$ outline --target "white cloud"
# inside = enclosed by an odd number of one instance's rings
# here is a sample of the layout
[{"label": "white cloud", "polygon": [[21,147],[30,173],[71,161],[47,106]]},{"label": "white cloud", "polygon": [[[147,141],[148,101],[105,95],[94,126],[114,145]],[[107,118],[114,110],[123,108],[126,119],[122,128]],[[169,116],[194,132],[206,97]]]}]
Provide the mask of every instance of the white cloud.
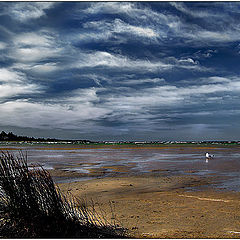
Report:
[{"label": "white cloud", "polygon": [[110,97],[108,100],[108,104],[112,106],[114,108],[123,110],[128,111],[138,111],[145,107],[163,106],[179,102],[180,100],[184,100],[182,96],[176,93],[178,89],[174,86],[167,85],[165,86],[159,86],[151,88],[147,88],[143,89],[140,91],[136,91],[126,92],[117,96]]},{"label": "white cloud", "polygon": [[46,103],[36,102],[32,102],[28,100],[22,100],[10,101],[0,104],[0,112],[2,113],[0,117],[1,124],[18,126],[21,127],[26,127],[50,129],[60,128],[65,129],[71,128],[72,129],[84,129],[92,123],[87,121],[98,119],[105,115],[110,111],[101,107],[97,107],[91,102],[97,99],[96,93],[97,89],[83,89],[81,90],[77,90],[73,92],[71,97],[65,97],[58,99],[53,99]]},{"label": "white cloud", "polygon": [[[102,30],[98,33],[93,33],[93,38],[96,38],[96,35],[98,35],[98,39],[102,39],[102,38],[106,39],[106,37],[110,38],[115,33],[127,33],[133,35],[135,35],[141,37],[154,38],[158,36],[158,34],[152,29],[148,27],[143,27],[131,25],[119,19],[115,19],[115,20],[111,22],[107,21],[98,21],[88,22],[84,24],[84,27],[88,29],[92,28],[96,31]],[[87,36],[91,38],[91,33]]]},{"label": "white cloud", "polygon": [[4,84],[0,85],[0,99],[3,99],[9,97],[15,97],[22,94],[26,94],[39,93],[39,86],[38,86],[35,84],[27,84],[25,85],[16,83],[13,83],[9,84]]},{"label": "white cloud", "polygon": [[178,60],[179,63],[183,63],[192,64],[194,64],[194,65],[199,63],[195,61],[191,58],[185,58],[187,59],[182,59]]},{"label": "white cloud", "polygon": [[128,2],[98,2],[100,3],[94,2],[96,3],[91,3],[90,7],[85,10],[84,12],[90,14],[96,14],[100,12],[115,14],[123,12],[126,13],[132,12],[133,6],[133,4]]},{"label": "white cloud", "polygon": [[[170,14],[165,13],[157,12],[153,10],[149,7],[144,6],[138,3],[114,2],[102,2],[100,3],[92,3],[89,8],[85,9],[83,13],[92,14],[102,13],[115,14],[119,14],[124,15],[125,20],[123,21],[118,17],[111,21],[97,21],[84,24],[90,27],[95,28],[95,32],[90,32],[82,34],[80,38],[85,40],[87,39],[98,40],[104,40],[108,39],[113,36],[117,41],[124,42],[121,36],[116,36],[116,33],[125,33],[141,37],[141,41],[150,43],[154,42],[159,44],[170,37],[175,37],[171,36],[172,32],[179,32],[179,27],[181,22],[178,17]],[[126,42],[126,36],[125,39]]]},{"label": "white cloud", "polygon": [[191,70],[203,72],[209,72],[213,71],[213,69],[202,66],[199,62],[189,57],[187,58],[182,58],[178,59],[174,57],[167,57],[166,59],[165,57],[165,62],[169,62],[169,64],[173,64],[171,65],[177,68],[181,68]]},{"label": "white cloud", "polygon": [[16,3],[17,2],[13,3],[9,6],[9,12],[10,16],[17,20],[24,22],[30,19],[36,19],[41,17],[45,15],[45,10],[50,8],[54,6],[55,3],[53,2],[26,2]]},{"label": "white cloud", "polygon": [[31,69],[31,70],[40,74],[44,74],[49,73],[54,71],[59,70],[59,68],[57,64],[58,63],[46,63],[44,64],[40,64],[34,65]]},{"label": "white cloud", "polygon": [[19,48],[14,50],[16,51],[12,52],[12,57],[21,62],[35,62],[41,60],[48,60],[48,58],[54,57],[58,56],[59,52],[59,50],[57,49],[45,48],[39,47],[35,47],[37,48]]},{"label": "white cloud", "polygon": [[209,31],[201,29],[198,30],[192,33],[185,33],[185,37],[189,38],[198,42],[201,41],[208,41],[208,44],[214,42],[233,42],[240,39],[240,34],[234,31],[231,31],[227,30],[223,32],[224,31]]},{"label": "white cloud", "polygon": [[26,62],[28,63],[18,63],[13,65],[12,67],[15,69],[27,71],[29,71],[33,73],[36,73],[41,75],[48,74],[55,71],[59,70],[59,68],[58,63],[53,62],[38,64],[31,64],[31,62]]},{"label": "white cloud", "polygon": [[[157,12],[151,9],[150,7],[144,6],[138,3],[112,2],[103,2],[99,3],[92,3],[89,8],[86,9],[82,12],[89,14],[105,13],[110,14],[119,14],[124,15],[124,22],[118,18],[111,22],[103,21],[92,22],[92,24],[99,25],[101,32],[99,32],[97,38],[96,33],[92,32],[92,39],[98,40],[101,39],[107,39],[102,32],[105,31],[107,36],[109,37],[118,32],[126,32],[126,33],[141,37],[146,37],[142,41],[152,40],[148,42],[154,41],[160,43],[165,40],[174,37],[171,32],[179,32],[180,30],[181,20],[177,16],[166,13]],[[91,38],[91,34],[88,33],[83,35],[85,39],[86,37]],[[118,36],[118,40],[125,41],[122,39]]]},{"label": "white cloud", "polygon": [[[177,27],[174,32],[177,36],[185,38],[194,43],[194,44],[207,45],[215,43],[222,43],[238,41],[240,40],[239,26],[232,17],[231,9],[230,4],[212,3],[215,5],[221,5],[221,7],[225,8],[224,18],[222,12],[212,10],[215,8],[209,8],[205,7],[204,10],[199,10],[190,9],[182,2],[170,2],[170,4],[183,13],[188,15],[194,18],[200,18],[207,23],[210,22],[212,26],[216,26],[214,30],[208,30],[208,28],[201,27],[198,25],[191,23],[186,23],[179,19],[178,29]],[[212,54],[208,53],[205,57],[208,57]],[[235,7],[236,10],[236,4]]]},{"label": "white cloud", "polygon": [[[216,31],[212,31],[202,28],[195,24],[186,22],[181,19],[181,17],[164,12],[164,13],[154,11],[150,8],[137,3],[111,2],[104,2],[96,3],[97,2],[91,4],[89,8],[85,9],[83,13],[92,14],[102,13],[113,14],[120,14],[124,15],[133,22],[136,24],[128,26],[116,22],[111,24],[113,32],[119,28],[122,32],[125,27],[125,31],[134,33],[140,36],[141,32],[145,36],[158,38],[158,40],[174,39],[178,38],[187,40],[196,44],[206,45],[214,43],[219,43],[232,42],[240,39],[239,28],[231,19],[231,15],[226,15],[226,19],[222,17],[222,13],[214,12],[207,9],[200,11],[191,10],[182,3],[178,2],[171,2],[170,4],[180,11],[193,17],[201,18],[205,20],[212,19],[212,23],[219,27],[221,22],[225,24],[229,22],[228,27],[224,28],[216,28]],[[98,34],[98,38],[93,32],[93,38],[97,39],[97,38],[101,39],[106,38],[112,35],[112,33],[108,32],[106,37],[101,33]],[[110,23],[105,21],[105,30],[110,31],[109,28]],[[141,30],[145,28],[150,28],[148,32]],[[140,27],[142,29],[133,29],[134,26]],[[102,22],[102,30],[104,27],[103,20]],[[115,26],[115,30],[113,30],[113,26]],[[87,37],[91,37],[90,33]],[[94,24],[100,24],[99,22]]]},{"label": "white cloud", "polygon": [[72,103],[77,103],[75,104],[83,103],[88,104],[88,105],[94,101],[98,101],[99,99],[96,92],[101,91],[101,88],[89,88],[87,89],[77,89],[71,92],[71,96],[69,97],[64,98],[64,102],[65,101]]},{"label": "white cloud", "polygon": [[169,3],[174,6],[179,10],[193,17],[198,17],[207,23],[210,22],[213,30],[209,30],[209,28],[204,27],[192,22],[183,21],[179,16],[178,20],[178,24],[176,28],[172,28],[172,37],[177,37],[180,39],[185,39],[185,43],[191,43],[198,46],[207,46],[216,44],[220,44],[229,42],[240,41],[240,25],[235,23],[237,22],[232,18],[230,14],[226,12],[223,19],[222,13],[216,12],[209,12],[207,8],[202,11],[196,11],[188,9],[183,3],[175,2]]},{"label": "white cloud", "polygon": [[25,80],[25,74],[21,73],[22,72],[18,72],[5,68],[0,68],[0,82],[23,82],[21,81]]},{"label": "white cloud", "polygon": [[33,83],[29,83],[25,74],[19,71],[15,71],[11,69],[1,68],[0,71],[0,99],[4,99],[8,97],[15,97],[22,94],[38,93],[41,92],[41,87]]},{"label": "white cloud", "polygon": [[221,14],[217,12],[211,12],[207,9],[205,7],[204,11],[198,9],[197,11],[191,9],[191,10],[182,2],[169,2],[170,5],[174,6],[177,10],[181,11],[181,12],[191,16],[195,18],[211,18],[215,17],[218,18],[222,18],[222,14]]},{"label": "white cloud", "polygon": [[163,70],[171,68],[173,66],[170,64],[166,64],[160,61],[156,62],[152,62],[145,60],[132,60],[125,56],[113,54],[106,52],[100,51],[96,51],[98,52],[90,53],[83,53],[81,54],[81,58],[74,66],[79,68],[86,67],[96,67],[100,66],[116,68],[120,68],[124,67],[126,69],[133,69],[146,70],[150,71],[158,69],[159,70]]},{"label": "white cloud", "polygon": [[[18,72],[24,71],[33,74],[34,79],[36,76],[48,74],[57,70],[59,70],[60,58],[65,57],[64,52],[67,48],[62,47],[63,45],[57,33],[44,30],[33,32],[26,32],[14,35],[11,40],[12,44],[7,56],[14,61],[11,68],[20,71]],[[56,62],[56,58],[58,59]]]},{"label": "white cloud", "polygon": [[154,61],[147,58],[143,59],[136,59],[125,56],[120,54],[116,54],[108,52],[102,51],[97,51],[93,52],[79,52],[79,53],[74,60],[74,63],[70,63],[70,68],[84,68],[88,67],[92,68],[96,67],[115,68],[122,68],[126,71],[130,71],[135,70],[135,71],[144,72],[149,71],[147,72],[160,71],[169,71],[175,68],[180,68],[187,69],[195,71],[212,71],[212,69],[201,66],[198,61],[194,61],[194,60],[190,58],[184,59],[177,59],[174,57],[163,58],[162,61],[159,59]]},{"label": "white cloud", "polygon": [[[240,78],[233,78],[228,81],[223,81],[217,84],[215,83],[211,83],[194,86],[178,87],[179,86],[170,85],[156,86],[154,87],[135,90],[127,87],[124,91],[118,91],[114,94],[111,90],[111,94],[104,96],[105,103],[102,105],[108,108],[113,110],[111,111],[117,115],[134,113],[138,114],[151,109],[165,107],[175,108],[182,107],[189,105],[201,104],[202,102],[213,101],[219,101],[220,98],[227,93],[234,93],[236,94],[240,92]],[[216,79],[219,77],[215,77],[215,81]]]},{"label": "white cloud", "polygon": [[152,29],[147,27],[132,26],[132,25],[126,23],[119,19],[115,19],[114,24],[113,32],[114,31],[118,33],[125,32],[130,33],[144,37],[148,37],[150,38],[155,37],[157,36],[156,32]]},{"label": "white cloud", "polygon": [[219,51],[216,50],[209,49],[204,51],[200,50],[198,51],[193,54],[193,57],[197,59],[205,58],[209,58],[211,57]]},{"label": "white cloud", "polygon": [[120,82],[119,83],[123,85],[135,85],[133,86],[146,83],[152,83],[156,84],[161,83],[165,83],[165,79],[161,78],[148,78],[144,79],[130,79],[124,80]]},{"label": "white cloud", "polygon": [[2,50],[6,48],[7,44],[3,42],[0,42],[0,50]]},{"label": "white cloud", "polygon": [[16,46],[24,47],[24,45],[30,46],[32,47],[36,46],[47,47],[51,47],[53,43],[55,40],[53,36],[47,32],[45,31],[42,32],[32,32],[22,33],[15,36],[15,38],[13,38],[13,41]]},{"label": "white cloud", "polygon": [[201,82],[206,83],[230,83],[232,80],[228,78],[224,77],[214,76],[212,77],[210,77],[201,79]]},{"label": "white cloud", "polygon": [[[216,25],[216,30],[209,30],[198,25],[190,22],[183,21],[181,17],[179,16],[166,13],[157,12],[148,7],[144,7],[140,4],[134,3],[112,2],[103,2],[99,3],[92,3],[90,7],[85,10],[85,13],[92,14],[102,13],[115,14],[122,14],[136,24],[128,26],[124,26],[116,22],[111,24],[112,30],[115,25],[115,29],[113,32],[118,28],[122,31],[125,27],[125,31],[131,32],[137,34],[142,34],[151,38],[156,38],[160,44],[162,40],[185,39],[185,43],[194,43],[194,45],[208,45],[216,43],[220,44],[222,43],[238,41],[240,40],[240,26],[231,18],[231,14],[226,14],[224,19],[222,13],[210,11],[211,10],[205,9],[200,11],[190,10],[184,3],[176,2],[171,2],[170,4],[180,11],[193,17],[201,18],[206,21],[211,18],[211,23]],[[98,38],[104,37],[111,36],[111,32],[108,25],[111,23],[106,22],[105,29],[110,32],[106,35],[99,33]],[[142,31],[144,27],[150,28],[150,32]],[[142,28],[141,31],[133,28],[135,26]],[[220,27],[222,22],[227,27]],[[179,42],[177,43],[181,45],[183,43]],[[102,24],[102,28],[104,28],[104,24]],[[91,37],[90,33],[87,37]],[[97,39],[96,34],[94,37]]]},{"label": "white cloud", "polygon": [[41,60],[49,60],[49,58],[60,56],[60,54],[63,50],[63,49],[57,38],[57,34],[51,32],[45,31],[40,31],[38,32],[30,32],[18,34],[12,40],[14,45],[13,46],[10,52],[9,56],[18,62],[23,62],[30,63],[37,62]]},{"label": "white cloud", "polygon": [[164,24],[170,27],[172,26],[176,27],[176,25],[178,18],[172,15],[162,14],[164,13],[157,12],[148,7],[142,5],[138,3],[128,2],[93,2],[95,3],[91,3],[90,7],[84,10],[85,13],[90,14],[104,13],[113,14],[122,14],[133,20],[134,20],[139,23],[141,23],[145,22],[149,24],[152,21],[157,23]]}]

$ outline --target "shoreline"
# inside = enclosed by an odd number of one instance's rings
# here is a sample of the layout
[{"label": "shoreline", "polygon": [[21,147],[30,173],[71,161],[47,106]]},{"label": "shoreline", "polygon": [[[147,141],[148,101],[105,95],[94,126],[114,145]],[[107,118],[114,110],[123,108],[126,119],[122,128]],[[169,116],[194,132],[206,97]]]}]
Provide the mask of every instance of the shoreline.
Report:
[{"label": "shoreline", "polygon": [[239,238],[240,224],[240,193],[231,191],[220,191],[212,187],[212,183],[217,179],[214,177],[205,177],[189,175],[172,175],[159,173],[157,174],[143,174],[136,176],[124,176],[108,177],[78,182],[57,184],[64,193],[70,193],[73,197],[82,198],[88,200],[93,200],[95,207],[98,212],[104,211],[104,215],[109,222],[118,221],[123,227],[127,228],[132,236],[140,238]]},{"label": "shoreline", "polygon": [[5,151],[12,150],[19,150],[22,148],[20,147],[35,148],[40,150],[44,149],[45,150],[57,149],[56,150],[66,149],[64,150],[86,149],[99,149],[103,148],[109,149],[107,148],[114,149],[154,149],[177,148],[183,148],[204,149],[227,148],[240,148],[240,143],[232,144],[234,143],[217,143],[219,144],[213,143],[183,143],[185,144],[178,143],[156,143],[130,144],[126,143],[122,144],[105,144],[101,143],[95,144],[76,144],[70,143],[66,144],[60,143],[21,143],[7,142],[5,143],[0,143],[0,149]]}]

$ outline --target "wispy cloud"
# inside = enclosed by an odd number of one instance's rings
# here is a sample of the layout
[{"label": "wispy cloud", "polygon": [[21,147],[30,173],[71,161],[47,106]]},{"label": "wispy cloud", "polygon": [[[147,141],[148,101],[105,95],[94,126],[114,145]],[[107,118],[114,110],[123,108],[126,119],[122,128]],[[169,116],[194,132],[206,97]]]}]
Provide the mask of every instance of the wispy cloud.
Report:
[{"label": "wispy cloud", "polygon": [[7,45],[6,43],[2,42],[0,42],[0,50],[5,49]]},{"label": "wispy cloud", "polygon": [[39,46],[44,47],[52,47],[53,43],[55,40],[52,34],[46,31],[42,31],[38,32],[29,32],[17,34],[13,39],[14,44],[19,47],[29,46],[30,47],[35,47]]},{"label": "wispy cloud", "polygon": [[[213,77],[207,78],[205,82],[208,82],[208,84],[204,83],[202,85],[181,87],[176,86],[165,83],[164,85],[145,88],[140,91],[129,88],[121,92],[117,91],[113,96],[113,89],[109,95],[104,96],[105,102],[105,106],[109,108],[114,112],[125,113],[133,113],[147,111],[158,108],[165,107],[170,107],[176,109],[180,107],[199,104],[203,102],[210,101],[218,101],[220,98],[216,98],[216,94],[229,93],[233,93],[238,94],[240,91],[240,82],[239,78],[232,78],[227,81],[216,76],[217,77]],[[223,80],[217,84],[213,80]],[[215,95],[215,98],[212,96]]]},{"label": "wispy cloud", "polygon": [[[135,35],[141,37],[152,38],[156,38],[158,35],[155,30],[152,29],[147,27],[136,26],[126,23],[120,19],[119,20],[118,18],[111,22],[107,21],[100,21],[88,22],[83,25],[85,29],[91,29],[96,32],[100,31],[97,35],[99,40],[106,39],[107,36],[109,38],[114,36],[114,34],[122,33],[126,33],[131,35]],[[87,34],[89,35],[83,35],[83,37],[86,37],[90,38],[92,34]],[[96,33],[94,33],[92,38],[96,38]],[[80,39],[81,38],[81,34],[79,34]]]},{"label": "wispy cloud", "polygon": [[21,62],[36,62],[41,60],[45,60],[50,58],[59,56],[62,49],[59,46],[57,42],[55,37],[53,37],[53,33],[51,33],[46,31],[42,31],[37,33],[36,32],[32,33],[33,32],[27,33],[19,34],[14,37],[13,40],[14,47],[13,48],[10,52],[10,57],[14,58],[16,61]]},{"label": "wispy cloud", "polygon": [[171,70],[175,68],[181,68],[193,70],[198,71],[212,71],[212,69],[203,67],[196,61],[190,58],[184,59],[178,59],[171,57],[156,61],[145,59],[147,60],[136,59],[132,59],[126,56],[119,54],[115,54],[107,52],[99,51],[95,51],[97,52],[85,53],[83,52],[79,54],[78,59],[71,67],[75,67],[80,68],[89,67],[93,68],[94,67],[117,68],[124,68],[125,71],[130,70],[137,70],[140,72],[145,71],[166,71]]},{"label": "wispy cloud", "polygon": [[143,22],[141,23],[147,22],[149,25],[149,21],[157,21],[161,20],[161,24],[166,24],[170,26],[172,25],[177,18],[171,14],[167,15],[160,12],[155,11],[149,7],[141,5],[140,3],[126,2],[120,3],[122,2],[100,2],[98,3],[94,2],[96,3],[91,3],[91,4],[88,8],[84,10],[85,13],[92,14],[104,13],[113,14],[121,14],[126,16],[137,22]]},{"label": "wispy cloud", "polygon": [[[106,36],[110,36],[114,33],[118,33],[125,32],[129,34],[150,38],[156,42],[164,40],[168,37],[169,33],[178,29],[179,22],[179,18],[171,14],[161,13],[163,12],[157,12],[150,8],[137,3],[130,3],[108,2],[102,2],[100,3],[93,3],[86,9],[82,12],[89,14],[96,14],[100,13],[113,14],[118,14],[123,16],[129,22],[131,22],[131,24],[125,22],[119,18],[115,18],[112,22],[96,21],[92,23],[87,23],[86,26],[94,26],[94,24],[100,26],[100,28],[108,31]],[[99,34],[99,37],[104,37],[104,36]]]},{"label": "wispy cloud", "polygon": [[96,51],[98,52],[88,53],[83,53],[80,55],[81,59],[77,62],[75,66],[80,68],[85,67],[96,67],[100,66],[118,68],[135,69],[139,69],[151,71],[151,70],[160,69],[158,70],[164,69],[168,69],[172,67],[172,65],[171,64],[167,64],[160,61],[156,62],[152,62],[145,60],[131,59],[125,56],[109,53],[110,52]]},{"label": "wispy cloud", "polygon": [[36,84],[28,82],[24,73],[18,72],[4,68],[0,68],[0,100],[4,100],[7,98],[12,97],[16,97],[23,94],[28,94],[39,93],[41,90],[40,86]]},{"label": "wispy cloud", "polygon": [[[58,99],[49,99],[48,103],[40,102],[35,102],[25,99],[14,101],[8,101],[0,105],[0,110],[3,114],[1,116],[1,124],[5,124],[17,126],[22,127],[42,128],[46,129],[52,128],[57,129],[55,128],[68,129],[68,128],[75,129],[83,129],[86,127],[85,120],[89,121],[100,118],[109,112],[108,110],[101,107],[95,106],[91,101],[97,101],[96,90],[92,89],[87,89],[85,90],[77,90],[73,92],[71,96]],[[15,117],[17,114],[18,118]]]},{"label": "wispy cloud", "polygon": [[41,17],[45,15],[46,14],[45,11],[46,10],[54,6],[55,3],[53,2],[30,2],[26,3],[23,2],[19,3],[10,4],[8,9],[10,16],[11,16],[17,20],[22,21],[22,22],[27,21],[30,19],[36,19]]},{"label": "wispy cloud", "polygon": [[190,9],[186,6],[184,2],[169,2],[170,5],[174,7],[181,12],[195,18],[210,18],[208,17],[215,18],[222,18],[222,14],[211,9],[207,9],[201,10],[197,9],[197,10]]},{"label": "wispy cloud", "polygon": [[11,82],[24,82],[25,78],[25,74],[24,74],[20,72],[13,71],[6,68],[0,68],[0,82],[10,83]]},{"label": "wispy cloud", "polygon": [[165,79],[161,78],[148,78],[144,79],[124,79],[118,83],[122,85],[136,86],[142,84],[146,84],[147,82],[147,84],[151,83],[154,84],[165,83]]},{"label": "wispy cloud", "polygon": [[[152,39],[160,44],[167,44],[167,40],[175,40],[175,43],[182,44],[180,39],[186,39],[186,41],[194,43],[194,45],[203,46],[216,43],[220,44],[221,43],[233,42],[240,39],[239,30],[239,26],[236,24],[229,11],[225,16],[226,18],[222,18],[222,12],[215,12],[213,8],[202,8],[202,10],[189,8],[187,4],[179,2],[171,2],[169,4],[179,11],[194,18],[199,18],[207,24],[200,25],[187,21],[179,15],[174,15],[168,12],[156,12],[150,8],[137,3],[102,2],[100,3],[92,3],[89,8],[88,8],[83,11],[88,14],[96,14],[100,13],[115,14],[119,14],[127,17],[128,20],[135,24],[135,26],[125,23],[117,18],[111,22],[97,21],[90,23],[86,23],[86,26],[92,27],[97,26],[101,29],[105,29],[107,32],[105,36],[102,32],[92,34],[92,38],[98,40],[111,37],[113,33],[122,32],[123,31],[137,35],[141,35]],[[217,27],[210,29],[207,25],[208,20],[213,25]],[[86,38],[91,38],[91,33],[87,33],[82,36]],[[146,21],[150,27],[150,28],[146,26]],[[228,6],[227,10],[232,10]]]},{"label": "wispy cloud", "polygon": [[4,84],[0,85],[0,100],[2,100],[11,97],[16,97],[23,94],[32,94],[39,93],[39,87],[35,84],[29,84],[25,85],[16,83],[12,83],[10,84]]}]

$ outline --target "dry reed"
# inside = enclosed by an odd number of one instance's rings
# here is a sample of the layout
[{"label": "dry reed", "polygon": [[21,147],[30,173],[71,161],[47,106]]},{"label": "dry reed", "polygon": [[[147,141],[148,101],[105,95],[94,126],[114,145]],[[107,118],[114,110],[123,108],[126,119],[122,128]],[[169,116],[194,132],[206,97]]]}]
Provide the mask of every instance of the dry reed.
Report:
[{"label": "dry reed", "polygon": [[84,202],[71,198],[70,200],[66,198],[53,181],[48,171],[40,167],[31,169],[28,167],[26,155],[21,152],[16,156],[8,152],[1,152],[0,157],[0,236],[6,238],[96,238],[122,238],[126,237],[126,233],[124,229],[108,223],[102,219],[92,207],[91,211]]}]

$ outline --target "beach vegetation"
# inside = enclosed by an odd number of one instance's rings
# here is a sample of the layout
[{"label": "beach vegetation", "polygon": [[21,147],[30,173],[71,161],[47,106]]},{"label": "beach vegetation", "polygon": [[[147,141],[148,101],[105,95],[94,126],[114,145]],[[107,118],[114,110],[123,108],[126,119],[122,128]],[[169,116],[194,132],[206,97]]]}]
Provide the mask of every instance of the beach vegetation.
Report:
[{"label": "beach vegetation", "polygon": [[48,171],[40,167],[29,168],[27,161],[27,157],[21,152],[17,155],[7,152],[0,153],[0,236],[4,238],[122,238],[126,237],[126,230],[115,225],[110,224],[99,215],[94,208],[88,208],[86,202],[72,197],[66,197],[55,184]]}]

